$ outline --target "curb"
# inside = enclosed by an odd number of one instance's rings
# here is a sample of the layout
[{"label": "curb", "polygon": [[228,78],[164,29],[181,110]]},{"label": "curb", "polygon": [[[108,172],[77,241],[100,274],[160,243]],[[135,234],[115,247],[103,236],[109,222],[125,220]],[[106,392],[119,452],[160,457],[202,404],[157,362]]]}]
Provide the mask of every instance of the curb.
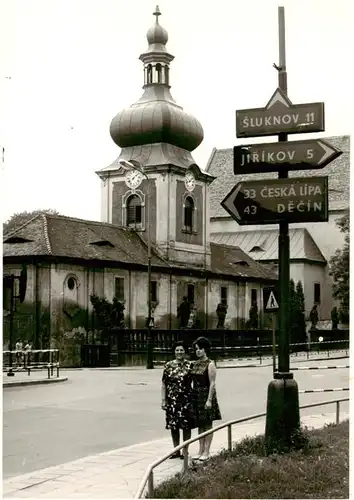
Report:
[{"label": "curb", "polygon": [[15,387],[33,385],[37,385],[54,383],[58,383],[67,381],[69,379],[66,377],[58,377],[60,378],[44,379],[40,380],[22,381],[9,383],[3,382],[3,388]]}]

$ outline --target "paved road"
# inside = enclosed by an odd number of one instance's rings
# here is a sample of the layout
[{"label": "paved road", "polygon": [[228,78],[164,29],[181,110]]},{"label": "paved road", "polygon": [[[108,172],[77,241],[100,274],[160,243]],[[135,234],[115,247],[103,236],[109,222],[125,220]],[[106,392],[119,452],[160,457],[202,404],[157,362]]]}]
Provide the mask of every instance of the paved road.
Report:
[{"label": "paved road", "polygon": [[[3,417],[3,476],[6,478],[132,444],[169,436],[164,429],[164,415],[160,408],[160,389],[161,369],[147,370],[87,370],[65,371],[70,380],[61,384],[9,388],[3,391],[4,412]],[[217,382],[218,397],[224,420],[245,416],[265,411],[267,387],[272,377],[271,366],[254,368],[218,369]],[[300,389],[348,387],[349,381],[348,369],[318,371],[296,371],[295,376]],[[300,404],[348,396],[348,392],[300,395]],[[348,365],[348,359],[316,361],[316,365]],[[322,407],[306,410],[306,414],[311,414],[334,411],[334,407]],[[342,410],[349,411],[346,402]]]}]

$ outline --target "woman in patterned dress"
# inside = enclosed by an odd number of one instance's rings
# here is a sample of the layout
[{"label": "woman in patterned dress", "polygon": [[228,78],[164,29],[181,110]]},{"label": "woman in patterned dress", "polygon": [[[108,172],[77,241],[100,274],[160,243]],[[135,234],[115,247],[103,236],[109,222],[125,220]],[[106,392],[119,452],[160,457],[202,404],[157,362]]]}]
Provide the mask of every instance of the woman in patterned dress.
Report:
[{"label": "woman in patterned dress", "polygon": [[[193,392],[195,403],[195,416],[199,434],[211,429],[214,420],[221,420],[221,415],[218,404],[215,385],[216,375],[216,370],[215,363],[208,358],[210,351],[210,341],[204,337],[199,337],[193,344],[197,360],[193,365],[191,370],[193,383]],[[213,433],[199,440],[199,452],[197,456],[193,457],[194,460],[204,461],[208,459],[210,454],[210,447],[213,437]]]},{"label": "woman in patterned dress", "polygon": [[[166,363],[163,372],[161,394],[162,400],[161,407],[166,413],[166,429],[170,429],[174,448],[180,444],[180,429],[182,429],[183,435],[183,442],[191,438],[191,429],[195,427],[191,393],[191,362],[185,359],[186,351],[183,342],[177,342],[174,347],[175,359]],[[183,458],[182,454],[179,452],[172,455],[170,458]]]}]

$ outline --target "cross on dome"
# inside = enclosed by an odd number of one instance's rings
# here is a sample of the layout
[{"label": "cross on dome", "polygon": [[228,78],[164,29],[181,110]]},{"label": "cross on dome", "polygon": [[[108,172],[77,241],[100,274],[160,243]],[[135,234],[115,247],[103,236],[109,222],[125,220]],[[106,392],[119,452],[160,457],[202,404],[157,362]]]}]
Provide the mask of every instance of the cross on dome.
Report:
[{"label": "cross on dome", "polygon": [[158,5],[156,5],[155,12],[152,14],[156,16],[156,23],[158,23],[158,16],[162,15],[161,14],[160,10]]}]

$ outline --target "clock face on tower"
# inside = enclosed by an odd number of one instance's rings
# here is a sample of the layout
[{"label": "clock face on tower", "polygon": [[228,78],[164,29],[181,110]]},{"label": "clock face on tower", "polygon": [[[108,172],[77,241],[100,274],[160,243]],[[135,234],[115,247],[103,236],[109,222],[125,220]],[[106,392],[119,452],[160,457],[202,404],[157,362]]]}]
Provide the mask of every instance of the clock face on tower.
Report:
[{"label": "clock face on tower", "polygon": [[193,191],[195,187],[196,181],[195,183],[195,178],[192,172],[188,172],[185,177],[185,185],[188,191]]},{"label": "clock face on tower", "polygon": [[140,186],[141,183],[144,177],[142,173],[138,171],[132,170],[127,173],[125,179],[126,184],[129,188],[134,189],[135,189]]}]

